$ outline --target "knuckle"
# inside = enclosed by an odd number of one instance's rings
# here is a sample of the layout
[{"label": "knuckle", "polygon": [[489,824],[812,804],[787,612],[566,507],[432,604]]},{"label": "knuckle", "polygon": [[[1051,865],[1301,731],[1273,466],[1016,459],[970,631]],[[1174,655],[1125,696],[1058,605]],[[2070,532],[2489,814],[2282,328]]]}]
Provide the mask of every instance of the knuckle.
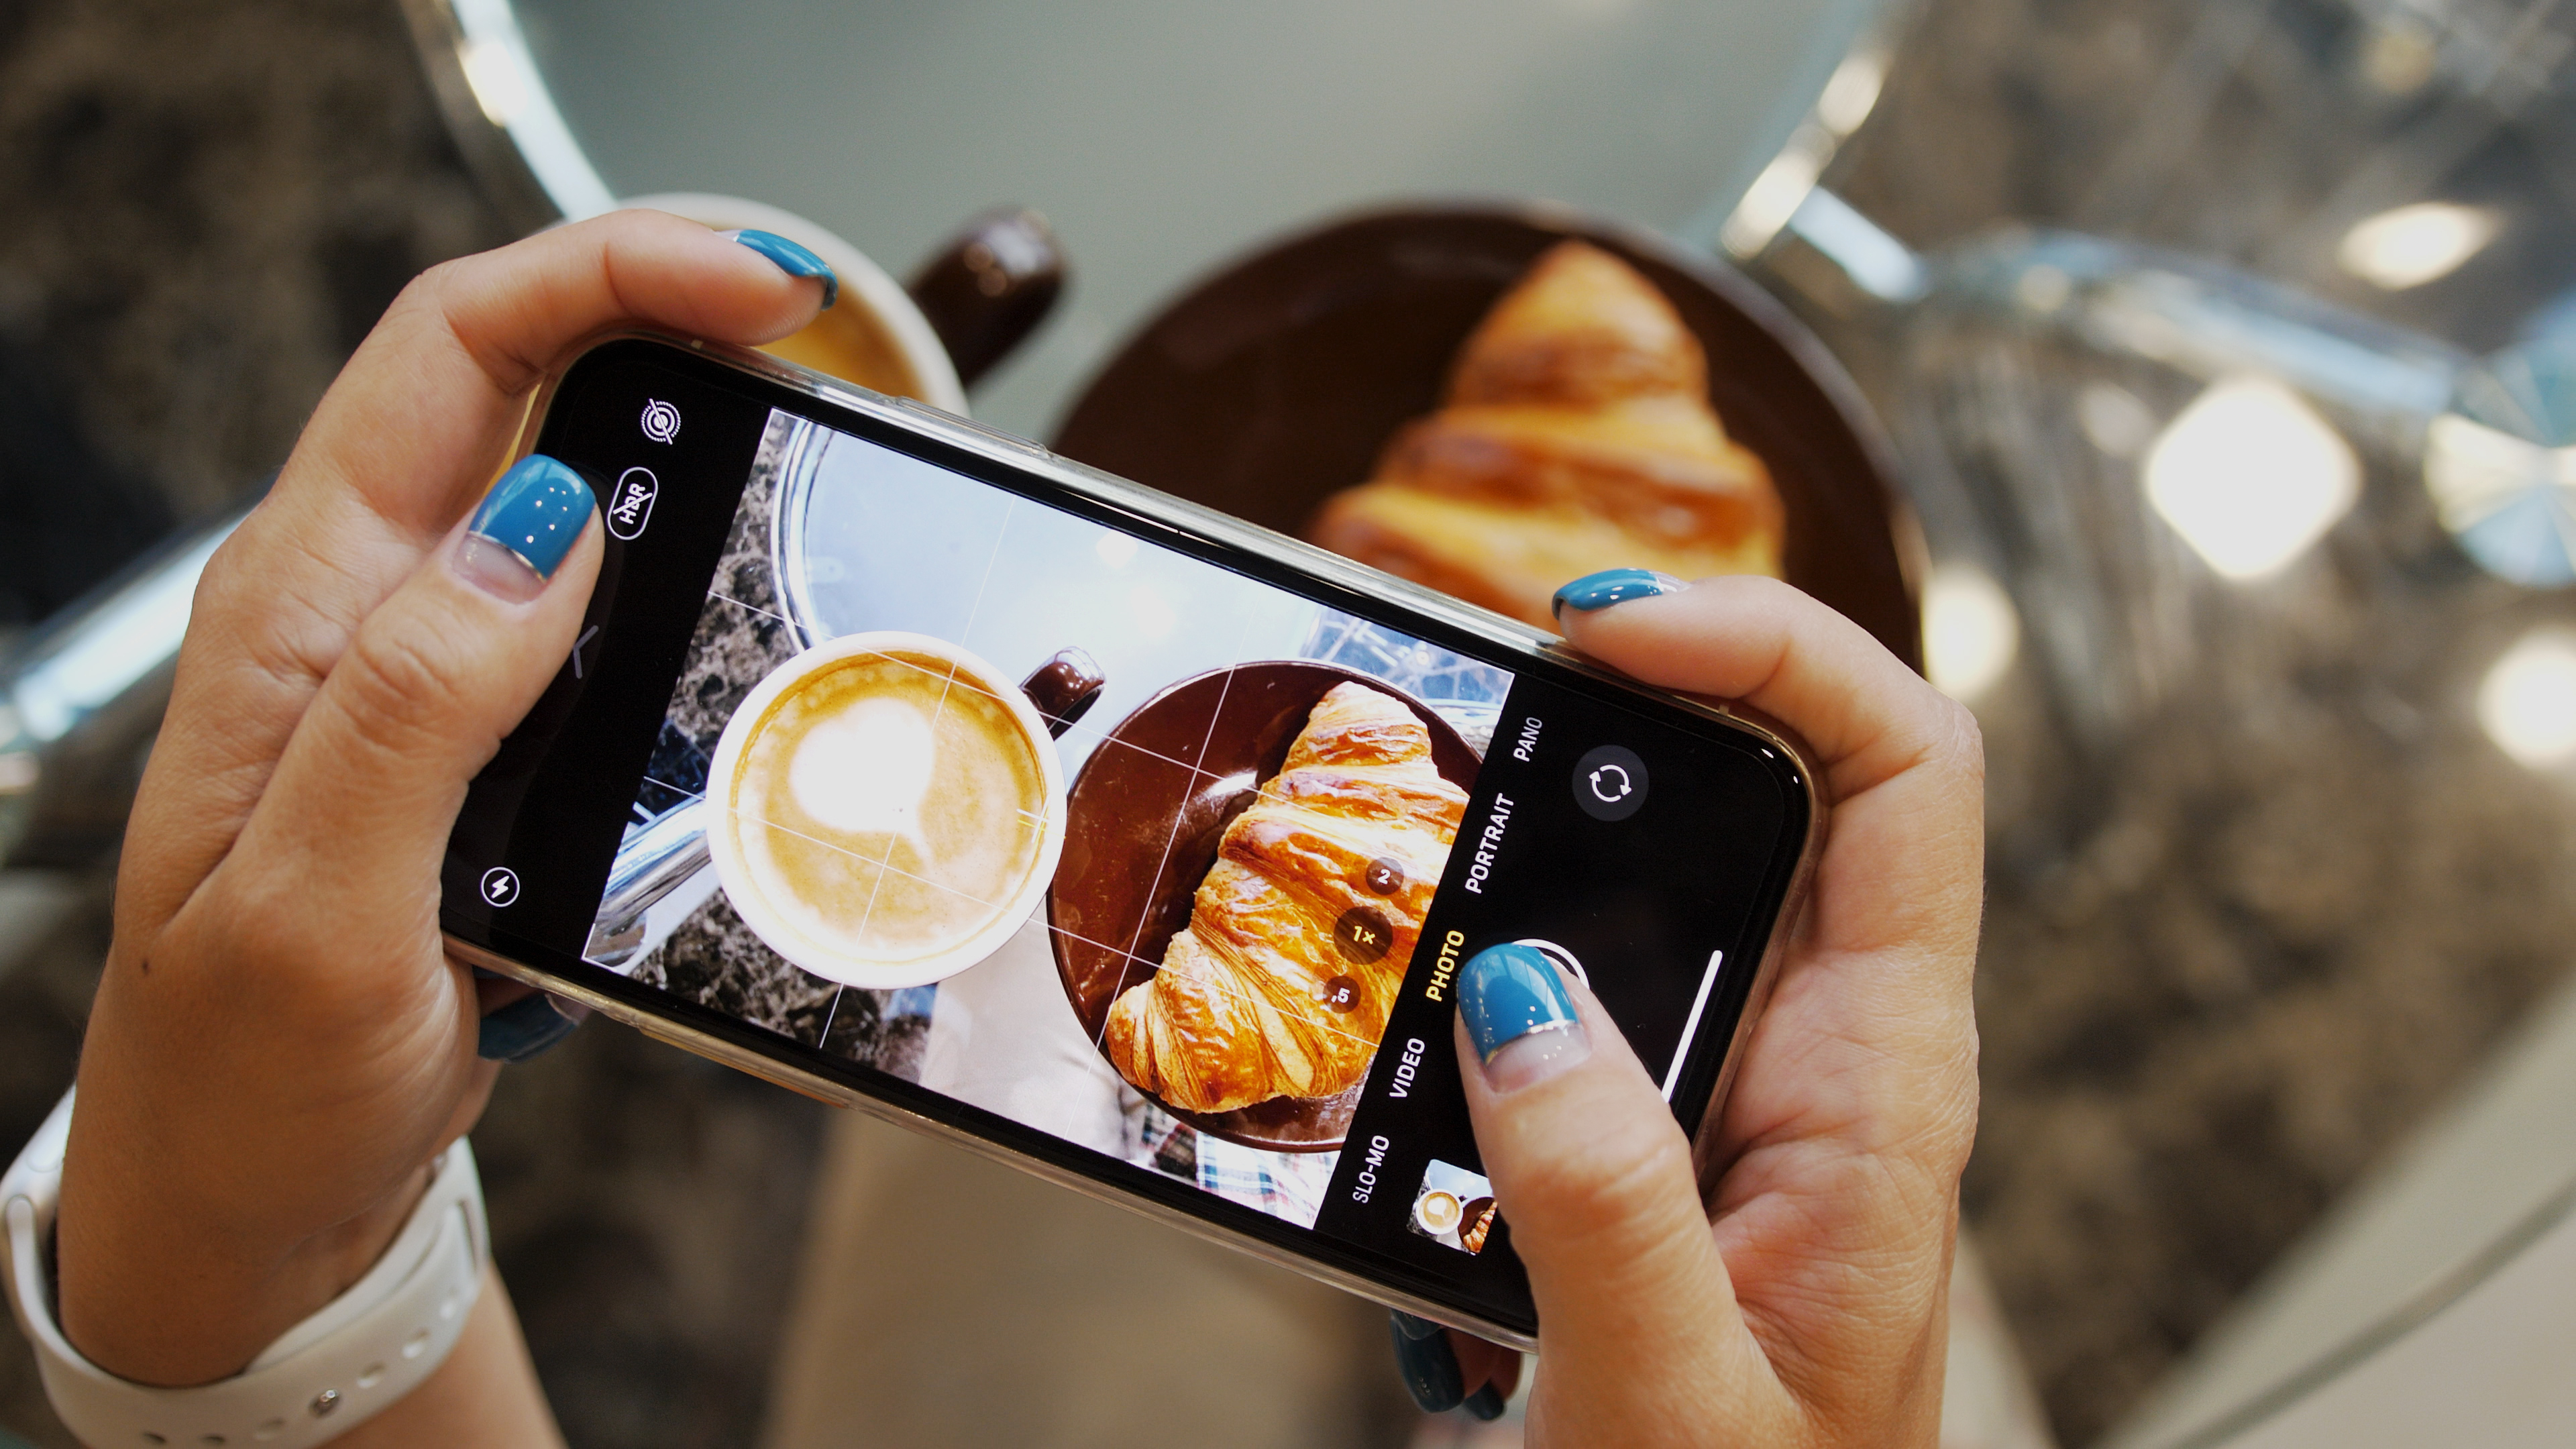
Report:
[{"label": "knuckle", "polygon": [[250,545],[239,528],[213,551],[200,574],[192,599],[192,613],[226,605],[240,594],[239,581],[242,574],[241,556]]},{"label": "knuckle", "polygon": [[209,893],[206,908],[185,918],[190,928],[182,939],[194,955],[222,960],[258,962],[290,970],[308,958],[315,945],[309,925],[315,915],[308,884],[288,880],[285,873],[246,861],[222,874],[219,890]]},{"label": "knuckle", "polygon": [[378,317],[361,345],[362,350],[379,351],[406,339],[425,326],[425,318],[434,317],[440,310],[439,298],[450,282],[458,262],[452,258],[415,275],[406,283]]},{"label": "knuckle", "polygon": [[288,1032],[323,1027],[345,1036],[349,1023],[384,1019],[399,990],[402,973],[381,969],[423,939],[435,940],[434,902],[368,891],[361,904],[331,855],[290,845],[232,857],[151,946],[150,960],[186,972],[230,1018]]},{"label": "knuckle", "polygon": [[452,736],[471,689],[460,659],[425,630],[362,629],[333,670],[327,686],[358,742],[398,755],[409,755]]},{"label": "knuckle", "polygon": [[1984,778],[1986,771],[1986,756],[1981,725],[1974,713],[1965,704],[1944,695],[1948,718],[1943,751],[1962,771],[1979,780]]},{"label": "knuckle", "polygon": [[255,616],[271,599],[259,585],[256,557],[261,547],[262,520],[256,511],[209,555],[195,584],[190,600],[190,620],[192,631],[198,624],[227,624],[245,616]]},{"label": "knuckle", "polygon": [[440,262],[415,275],[401,290],[386,314],[407,316],[422,310],[434,312],[441,310],[441,299],[447,294],[466,267],[467,258],[452,258]]},{"label": "knuckle", "polygon": [[228,1012],[271,1022],[293,1018],[305,1005],[294,985],[313,975],[305,968],[321,951],[309,882],[290,881],[288,872],[263,867],[237,854],[139,951],[148,968],[221,1001]]}]

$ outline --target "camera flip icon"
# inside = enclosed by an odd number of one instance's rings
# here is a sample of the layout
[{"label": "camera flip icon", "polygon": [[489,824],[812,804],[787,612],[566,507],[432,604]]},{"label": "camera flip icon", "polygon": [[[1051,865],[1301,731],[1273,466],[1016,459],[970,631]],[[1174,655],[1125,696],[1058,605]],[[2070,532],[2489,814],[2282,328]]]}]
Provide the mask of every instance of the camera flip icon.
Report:
[{"label": "camera flip icon", "polygon": [[1642,808],[1648,796],[1649,776],[1642,758],[1622,746],[1603,745],[1586,752],[1578,761],[1571,781],[1577,805],[1590,817],[1606,822],[1625,821]]}]

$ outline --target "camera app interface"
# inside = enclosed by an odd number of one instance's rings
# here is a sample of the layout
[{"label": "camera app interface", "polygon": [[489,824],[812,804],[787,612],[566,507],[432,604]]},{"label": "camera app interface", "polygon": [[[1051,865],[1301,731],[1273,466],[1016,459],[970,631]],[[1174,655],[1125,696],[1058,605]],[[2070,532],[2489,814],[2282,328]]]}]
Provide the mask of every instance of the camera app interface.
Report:
[{"label": "camera app interface", "polygon": [[[703,544],[667,568],[695,573],[695,613],[618,608],[606,626],[663,637],[601,641],[528,727],[478,787],[448,862],[450,918],[556,942],[600,970],[1255,1212],[1456,1276],[1518,1275],[1464,1115],[1451,1022],[1457,969],[1476,950],[1513,940],[1539,948],[1599,991],[1670,1094],[1715,1051],[1685,1052],[1737,952],[1753,901],[1724,882],[1759,880],[1787,809],[1772,775],[1710,743],[899,450],[780,410],[736,419],[695,380],[639,369],[600,382],[558,451],[599,485],[624,593],[666,576],[649,550],[699,509]],[[535,825],[551,771],[615,802],[586,847]],[[623,690],[633,723],[580,729]],[[517,791],[515,826],[487,828]]]}]

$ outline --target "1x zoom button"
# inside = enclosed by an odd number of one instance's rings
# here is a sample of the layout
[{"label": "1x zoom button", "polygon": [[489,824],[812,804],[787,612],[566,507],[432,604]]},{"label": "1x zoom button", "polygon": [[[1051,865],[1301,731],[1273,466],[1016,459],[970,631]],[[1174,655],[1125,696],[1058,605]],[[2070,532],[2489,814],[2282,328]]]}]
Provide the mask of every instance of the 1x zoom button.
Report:
[{"label": "1x zoom button", "polygon": [[1369,906],[1361,905],[1346,910],[1335,922],[1334,937],[1338,952],[1346,959],[1360,965],[1373,964],[1386,956],[1392,947],[1395,927],[1385,914]]},{"label": "1x zoom button", "polygon": [[1642,758],[1624,747],[1606,744],[1585,753],[1577,763],[1570,783],[1578,806],[1592,818],[1607,822],[1623,821],[1633,816],[1646,802],[1649,786],[1648,772]]}]

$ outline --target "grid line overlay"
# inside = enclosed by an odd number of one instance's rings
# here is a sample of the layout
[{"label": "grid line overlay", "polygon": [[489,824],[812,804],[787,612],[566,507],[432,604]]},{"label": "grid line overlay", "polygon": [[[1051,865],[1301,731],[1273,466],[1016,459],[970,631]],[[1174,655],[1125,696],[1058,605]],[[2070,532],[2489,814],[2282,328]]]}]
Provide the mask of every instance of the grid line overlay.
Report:
[{"label": "grid line overlay", "polygon": [[[1010,520],[1018,505],[1015,496],[1006,507],[1000,528],[996,530],[993,548],[990,553],[964,628],[960,632],[970,635],[993,569],[1008,533]],[[886,861],[881,862],[879,871],[871,885],[870,899],[863,913],[859,930],[862,940],[873,921],[873,915],[887,873],[903,873],[893,865],[890,850]],[[944,670],[939,700],[934,709],[931,724],[932,738],[936,741],[940,724],[944,719],[949,694],[956,686],[958,672],[953,665]],[[844,985],[835,991],[830,1014],[836,1016],[842,994],[851,988]],[[994,902],[977,901],[976,904],[992,907]],[[1039,826],[1042,832],[1045,824],[1042,818]],[[896,658],[896,663],[909,663]],[[934,888],[945,889],[931,882]],[[828,1023],[825,1034],[828,1040]],[[832,445],[827,441],[826,450]]]},{"label": "grid line overlay", "polygon": [[[711,591],[707,597],[759,616],[794,625],[782,615]],[[1094,746],[1111,742],[1106,731],[1077,722],[1066,727],[1066,737],[1078,736]],[[1121,747],[1170,764],[1180,769],[1203,773],[1190,763],[1122,741],[1116,741]],[[1003,697],[988,690],[982,690],[971,681],[965,681],[967,687],[997,699]],[[889,661],[917,668],[921,667],[889,656]]]},{"label": "grid line overlay", "polygon": [[[1128,937],[1131,946],[1138,941],[1152,915],[1154,901],[1178,839],[1179,813],[1177,809],[1165,836],[1162,853],[1158,861],[1155,876],[1145,895],[1146,905],[1142,908],[1134,928]],[[1207,757],[1207,750],[1214,737],[1216,727],[1223,715],[1225,701],[1233,681],[1233,671],[1229,670],[1220,685],[1217,703],[1210,713],[1208,725],[1199,745],[1198,758],[1203,762]],[[1194,793],[1201,778],[1213,780],[1219,778],[1196,764],[1181,765],[1189,772],[1189,792]],[[1102,1047],[1111,1013],[1103,1012],[1101,1029],[1091,1042],[1096,1052]],[[1113,948],[1117,954],[1132,962],[1143,962],[1144,958],[1127,948]],[[1147,963],[1159,974],[1161,961]],[[1238,647],[1228,652],[1234,655],[1240,655],[1240,634],[1238,634]],[[1328,1023],[1317,1022],[1327,1030],[1333,1030]],[[1249,994],[1245,993],[1243,999],[1251,1002]],[[1183,798],[1184,805],[1189,797],[1186,793]],[[1177,760],[1168,762],[1181,766]],[[1123,970],[1120,979],[1124,980],[1125,974]],[[1196,908],[1193,903],[1193,920]]]}]

